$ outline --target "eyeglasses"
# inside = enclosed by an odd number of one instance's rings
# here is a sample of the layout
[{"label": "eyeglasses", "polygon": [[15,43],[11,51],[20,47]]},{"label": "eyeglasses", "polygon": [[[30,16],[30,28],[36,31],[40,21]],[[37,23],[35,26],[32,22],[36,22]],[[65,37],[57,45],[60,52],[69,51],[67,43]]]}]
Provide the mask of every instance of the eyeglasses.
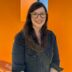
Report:
[{"label": "eyeglasses", "polygon": [[38,18],[39,15],[41,18],[45,18],[46,17],[46,13],[39,13],[41,14],[35,13],[31,13],[31,16],[34,18]]}]

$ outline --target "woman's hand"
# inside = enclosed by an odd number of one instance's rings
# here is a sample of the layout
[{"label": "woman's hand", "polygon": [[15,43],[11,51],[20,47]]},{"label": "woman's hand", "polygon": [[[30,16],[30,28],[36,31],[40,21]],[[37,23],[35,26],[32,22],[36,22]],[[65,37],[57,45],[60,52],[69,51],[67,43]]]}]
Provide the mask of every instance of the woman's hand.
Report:
[{"label": "woman's hand", "polygon": [[[52,68],[50,68],[50,72],[58,72],[56,69]],[[62,72],[61,70],[60,72]]]},{"label": "woman's hand", "polygon": [[50,68],[50,72],[58,72],[56,69],[52,68]]}]

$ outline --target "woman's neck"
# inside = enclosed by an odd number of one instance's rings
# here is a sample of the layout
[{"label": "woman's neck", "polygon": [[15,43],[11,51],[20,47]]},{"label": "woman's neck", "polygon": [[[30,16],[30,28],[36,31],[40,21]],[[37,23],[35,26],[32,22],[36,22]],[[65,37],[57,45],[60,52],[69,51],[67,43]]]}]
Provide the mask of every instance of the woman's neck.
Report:
[{"label": "woman's neck", "polygon": [[41,37],[40,28],[33,26],[36,36],[37,37],[40,44],[41,44]]},{"label": "woman's neck", "polygon": [[33,26],[33,27],[35,31],[35,32],[39,34],[40,32],[40,28],[35,26]]}]

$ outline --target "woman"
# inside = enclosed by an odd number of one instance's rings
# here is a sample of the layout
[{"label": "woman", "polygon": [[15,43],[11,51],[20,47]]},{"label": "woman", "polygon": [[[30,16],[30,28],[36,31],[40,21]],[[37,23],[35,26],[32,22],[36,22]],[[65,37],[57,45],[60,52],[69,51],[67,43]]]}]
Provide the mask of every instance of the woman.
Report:
[{"label": "woman", "polygon": [[12,62],[12,72],[22,72],[20,71],[27,72],[59,72],[63,69],[59,67],[60,62],[59,57],[58,50],[56,42],[56,38],[53,32],[49,30],[47,30],[47,24],[48,16],[47,11],[45,7],[42,3],[38,2],[36,2],[33,4],[32,5],[29,10],[28,13],[26,21],[24,28],[25,29],[21,29],[23,30],[21,31],[16,35],[15,40],[13,47]]}]

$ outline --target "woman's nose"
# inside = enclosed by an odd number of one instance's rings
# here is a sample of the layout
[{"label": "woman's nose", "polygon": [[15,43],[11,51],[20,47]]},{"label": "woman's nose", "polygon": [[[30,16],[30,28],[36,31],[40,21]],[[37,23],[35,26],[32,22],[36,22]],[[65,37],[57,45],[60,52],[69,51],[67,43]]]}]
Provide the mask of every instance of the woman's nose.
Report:
[{"label": "woman's nose", "polygon": [[40,15],[38,15],[37,19],[42,19]]}]

